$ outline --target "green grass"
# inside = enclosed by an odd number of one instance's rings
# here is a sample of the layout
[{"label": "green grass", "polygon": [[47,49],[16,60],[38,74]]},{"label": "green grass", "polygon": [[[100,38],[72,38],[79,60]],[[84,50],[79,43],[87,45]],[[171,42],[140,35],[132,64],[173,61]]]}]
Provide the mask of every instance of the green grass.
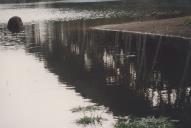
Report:
[{"label": "green grass", "polygon": [[186,19],[185,18],[184,24],[189,27],[191,27],[191,17]]},{"label": "green grass", "polygon": [[147,117],[148,118],[143,118],[137,119],[131,120],[133,119],[128,120],[122,119],[118,119],[118,120],[114,126],[114,128],[175,128],[175,124],[172,122],[167,118],[161,117],[162,118]]},{"label": "green grass", "polygon": [[103,118],[99,116],[93,117],[85,116],[76,121],[77,124],[85,125],[89,125],[102,124],[102,122]]}]

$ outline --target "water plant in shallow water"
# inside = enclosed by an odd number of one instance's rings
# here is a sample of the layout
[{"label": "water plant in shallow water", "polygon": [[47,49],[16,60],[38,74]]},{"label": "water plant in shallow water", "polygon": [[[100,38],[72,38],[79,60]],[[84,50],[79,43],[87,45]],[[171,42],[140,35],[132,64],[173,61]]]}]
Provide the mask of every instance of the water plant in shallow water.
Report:
[{"label": "water plant in shallow water", "polygon": [[92,106],[81,107],[81,106],[71,109],[71,110],[73,113],[78,112],[87,112],[98,111],[104,108],[100,108],[102,107],[92,105]]},{"label": "water plant in shallow water", "polygon": [[176,128],[175,124],[167,118],[163,117],[158,118],[150,117],[147,117],[145,118],[128,119],[124,119],[122,118],[118,119],[114,126],[114,128]]},{"label": "water plant in shallow water", "polygon": [[74,113],[78,112],[82,112],[83,113],[83,117],[80,118],[76,120],[76,123],[79,124],[86,126],[89,125],[102,125],[103,120],[107,120],[105,119],[100,115],[98,115],[98,112],[102,111],[101,112],[103,113],[104,108],[99,106],[91,105],[93,106],[88,106],[82,107],[80,106],[72,109],[70,110]]},{"label": "water plant in shallow water", "polygon": [[93,125],[100,124],[101,126],[103,118],[100,116],[88,116],[84,115],[83,117],[76,121],[77,124],[86,125]]}]

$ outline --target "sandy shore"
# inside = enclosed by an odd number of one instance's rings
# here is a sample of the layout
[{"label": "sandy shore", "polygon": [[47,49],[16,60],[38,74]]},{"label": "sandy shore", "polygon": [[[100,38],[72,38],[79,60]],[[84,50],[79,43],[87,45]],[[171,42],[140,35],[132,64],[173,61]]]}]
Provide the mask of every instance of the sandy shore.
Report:
[{"label": "sandy shore", "polygon": [[136,33],[140,33],[157,35],[170,36],[180,37],[187,38],[191,38],[191,25],[189,21],[189,26],[187,22],[188,20],[191,21],[191,16],[188,16],[186,17],[172,18],[170,19],[156,20],[140,22],[135,22],[119,24],[106,25],[94,27],[93,29],[103,30],[112,31],[120,31]]}]

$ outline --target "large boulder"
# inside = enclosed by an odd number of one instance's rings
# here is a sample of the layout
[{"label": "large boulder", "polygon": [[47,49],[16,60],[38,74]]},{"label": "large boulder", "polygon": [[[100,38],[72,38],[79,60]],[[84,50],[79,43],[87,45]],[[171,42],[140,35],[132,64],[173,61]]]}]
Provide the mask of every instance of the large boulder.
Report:
[{"label": "large boulder", "polygon": [[23,23],[20,17],[16,16],[15,16],[11,18],[10,18],[8,22],[7,29],[8,27],[9,31],[16,33],[21,31],[23,28]]}]

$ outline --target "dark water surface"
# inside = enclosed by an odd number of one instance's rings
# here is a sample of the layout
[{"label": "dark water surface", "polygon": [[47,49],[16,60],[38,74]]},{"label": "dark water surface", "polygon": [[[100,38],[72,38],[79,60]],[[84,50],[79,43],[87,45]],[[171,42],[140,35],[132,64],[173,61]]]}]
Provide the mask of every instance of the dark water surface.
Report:
[{"label": "dark water surface", "polygon": [[[93,30],[89,28],[96,25],[112,23],[117,23],[142,19],[172,17],[182,15],[188,15],[190,12],[190,8],[182,7],[176,5],[176,12],[170,7],[161,6],[157,8],[153,4],[152,8],[139,8],[135,8],[133,4],[126,7],[119,1],[114,1],[110,2],[74,3],[66,2],[62,3],[58,2],[48,3],[10,4],[6,4],[0,5],[0,111],[0,127],[5,128],[71,128],[80,127],[75,124],[75,120],[84,115],[82,114],[75,114],[70,111],[73,107],[92,105],[102,106],[103,110],[98,113],[109,120],[103,123],[103,128],[111,128],[116,117],[133,115],[138,117],[153,116],[159,117],[163,115],[172,119],[180,120],[181,127],[190,127],[191,117],[191,66],[190,62],[191,56],[191,41],[186,39],[149,36],[134,34]],[[10,17],[16,15],[21,16],[25,25],[24,31],[16,34],[9,32],[6,28],[6,23]]]}]

